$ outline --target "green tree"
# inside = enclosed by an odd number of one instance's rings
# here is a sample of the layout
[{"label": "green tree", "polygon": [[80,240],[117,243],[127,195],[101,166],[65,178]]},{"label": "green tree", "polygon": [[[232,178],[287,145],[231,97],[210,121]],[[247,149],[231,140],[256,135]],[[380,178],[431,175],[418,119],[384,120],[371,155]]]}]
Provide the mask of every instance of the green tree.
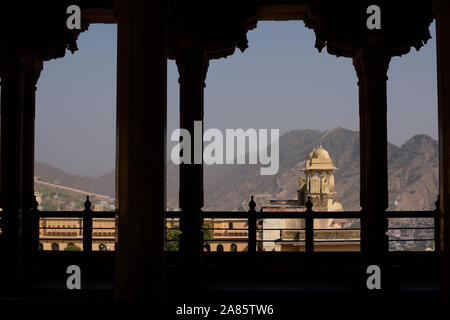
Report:
[{"label": "green tree", "polygon": [[69,245],[63,250],[66,251],[82,251],[82,250],[79,246],[75,245]]},{"label": "green tree", "polygon": [[[178,251],[179,249],[179,244],[180,236],[181,232],[178,224],[173,224],[171,227],[166,229],[166,250],[169,251]],[[206,244],[210,243],[213,238],[213,230],[210,229],[212,226],[211,222],[207,221],[209,222],[204,222],[203,226],[203,230],[204,244]]]},{"label": "green tree", "polygon": [[209,221],[205,222],[204,221],[203,228],[203,236],[204,244],[208,244],[213,240],[213,236],[212,223]]},{"label": "green tree", "polygon": [[169,251],[178,251],[179,249],[179,240],[181,232],[178,225],[174,224],[171,228],[167,228],[166,231],[166,250]]},{"label": "green tree", "polygon": [[43,209],[43,211],[57,211],[57,208],[55,204],[54,204],[50,201],[46,199],[47,200],[44,200],[42,205]]}]

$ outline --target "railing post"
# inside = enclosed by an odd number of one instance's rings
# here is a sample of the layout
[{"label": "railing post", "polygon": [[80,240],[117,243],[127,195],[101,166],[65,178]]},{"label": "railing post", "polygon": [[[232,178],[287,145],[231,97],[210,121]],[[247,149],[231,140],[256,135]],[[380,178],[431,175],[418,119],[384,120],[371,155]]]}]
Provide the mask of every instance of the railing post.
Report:
[{"label": "railing post", "polygon": [[256,212],[255,207],[256,209],[256,204],[252,195],[249,203],[248,228],[248,250],[249,254],[254,254],[256,251]]},{"label": "railing post", "polygon": [[92,218],[91,203],[88,195],[87,198],[84,204],[85,210],[84,209],[83,220],[83,251],[86,252],[91,252],[92,250]]},{"label": "railing post", "polygon": [[306,213],[309,213],[306,215],[305,222],[305,251],[308,253],[312,253],[314,250],[314,221],[312,208],[313,206],[311,199],[311,197],[308,197],[308,199],[306,203]]},{"label": "railing post", "polygon": [[434,214],[434,246],[435,252],[439,253],[440,251],[440,196],[439,194],[435,203],[436,209],[435,207]]}]

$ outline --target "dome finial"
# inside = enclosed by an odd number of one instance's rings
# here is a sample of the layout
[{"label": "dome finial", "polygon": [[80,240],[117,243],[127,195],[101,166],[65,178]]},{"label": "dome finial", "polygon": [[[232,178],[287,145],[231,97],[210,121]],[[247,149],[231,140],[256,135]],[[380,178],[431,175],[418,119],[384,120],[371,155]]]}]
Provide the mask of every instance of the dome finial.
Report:
[{"label": "dome finial", "polygon": [[312,171],[335,170],[337,169],[333,164],[332,160],[327,150],[326,151],[323,147],[321,142],[319,148],[313,148],[313,151],[309,153],[305,162],[305,167],[304,171]]}]

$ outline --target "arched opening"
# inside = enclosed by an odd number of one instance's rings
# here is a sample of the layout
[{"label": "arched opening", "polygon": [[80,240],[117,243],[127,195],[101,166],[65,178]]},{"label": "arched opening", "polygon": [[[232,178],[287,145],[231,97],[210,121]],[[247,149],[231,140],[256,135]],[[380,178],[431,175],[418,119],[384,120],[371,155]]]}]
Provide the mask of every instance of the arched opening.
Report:
[{"label": "arched opening", "polygon": [[[39,211],[81,211],[85,209],[86,194],[90,194],[91,210],[96,211],[115,211],[116,108],[117,24],[91,24],[88,30],[80,34],[77,41],[79,50],[74,54],[68,53],[61,59],[45,61],[37,86],[36,96],[35,137],[35,171],[34,189]],[[47,232],[61,232],[59,236],[68,240],[80,234],[82,225],[77,218],[69,219],[60,231],[53,219],[40,218],[41,223],[45,224]],[[102,228],[114,231],[115,227],[114,218],[95,219],[93,221],[93,238],[98,238],[96,229]],[[108,240],[114,241],[114,232]],[[76,226],[80,226],[80,231],[76,231]]]},{"label": "arched opening", "polygon": [[[387,88],[388,102],[387,106],[388,112],[387,120],[388,130],[388,184],[389,188],[388,211],[435,211],[439,189],[439,156],[437,78],[436,59],[436,38],[435,21],[430,26],[431,39],[418,51],[412,49],[407,55],[392,58],[389,66]],[[389,251],[431,251],[435,250],[434,232],[435,224],[434,218],[416,217],[418,218],[389,218]]]}]

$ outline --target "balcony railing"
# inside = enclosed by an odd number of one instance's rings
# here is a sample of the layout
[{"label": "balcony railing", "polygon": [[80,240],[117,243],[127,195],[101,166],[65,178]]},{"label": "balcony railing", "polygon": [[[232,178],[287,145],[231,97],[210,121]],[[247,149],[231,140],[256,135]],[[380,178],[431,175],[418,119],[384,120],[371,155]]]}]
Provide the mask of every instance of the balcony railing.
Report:
[{"label": "balcony railing", "polygon": [[[271,247],[278,246],[291,249],[284,251],[303,251],[309,253],[316,251],[328,251],[323,248],[341,248],[332,251],[359,251],[361,212],[315,212],[311,209],[303,212],[272,212],[256,211],[254,207],[247,212],[226,211],[216,212],[203,212],[204,224],[203,229],[204,235],[205,251],[247,251],[251,253],[258,251],[269,251]],[[35,210],[35,215],[38,219],[39,233],[39,241],[48,243],[52,241],[68,244],[72,243],[82,248],[83,251],[102,250],[101,246],[93,250],[93,244],[108,242],[108,250],[114,250],[115,230],[114,224],[115,212],[94,211],[90,210],[90,203],[87,199],[84,211],[41,211]],[[438,250],[439,228],[438,211],[388,211],[384,214],[389,220],[388,233],[391,251],[433,251]],[[183,213],[179,211],[167,211],[166,216],[166,243],[169,251],[178,249],[178,243],[179,228],[178,221]],[[315,223],[324,219],[332,219],[337,221],[348,220],[345,226],[329,228],[321,228],[315,227]],[[274,227],[268,221],[297,221],[297,225]],[[108,220],[108,226],[96,225],[96,221]],[[403,247],[403,243],[415,243],[420,245]],[[59,248],[46,248],[52,250],[59,250]],[[0,218],[4,212],[0,212]]]},{"label": "balcony railing", "polygon": [[[304,251],[308,253],[316,251],[359,251],[360,237],[361,212],[342,211],[338,212],[315,212],[311,209],[301,212],[284,211],[266,212],[262,211],[258,212],[253,207],[247,212],[203,212],[203,217],[206,224],[203,228],[203,232],[212,231],[213,239],[205,237],[206,251],[246,251],[251,252],[264,251],[266,243],[270,242],[278,245],[292,248],[297,247],[294,251]],[[388,211],[384,213],[389,222],[388,232],[390,247],[390,251],[439,251],[439,224],[438,210],[434,211]],[[264,222],[274,220],[295,220],[301,222],[297,228],[277,228],[272,227],[264,228]],[[316,228],[314,223],[324,219],[332,219],[338,221],[345,219],[349,221],[349,226],[330,228]],[[169,222],[166,230],[179,230],[178,221],[183,213],[179,211],[166,212],[166,217]],[[235,244],[243,242],[247,245],[241,250],[223,250],[223,246],[215,250],[211,250],[211,244],[218,243],[228,243]],[[225,229],[222,225],[228,221],[245,221],[244,227],[237,228],[231,227]],[[280,232],[277,239],[267,239],[266,234],[270,231]],[[171,236],[166,239],[166,243],[177,243],[179,238]],[[397,246],[398,242],[424,244],[413,246]],[[218,219],[220,227],[210,226]],[[232,232],[243,233],[238,236],[231,237]],[[175,248],[179,247],[173,244],[168,247]]]}]

